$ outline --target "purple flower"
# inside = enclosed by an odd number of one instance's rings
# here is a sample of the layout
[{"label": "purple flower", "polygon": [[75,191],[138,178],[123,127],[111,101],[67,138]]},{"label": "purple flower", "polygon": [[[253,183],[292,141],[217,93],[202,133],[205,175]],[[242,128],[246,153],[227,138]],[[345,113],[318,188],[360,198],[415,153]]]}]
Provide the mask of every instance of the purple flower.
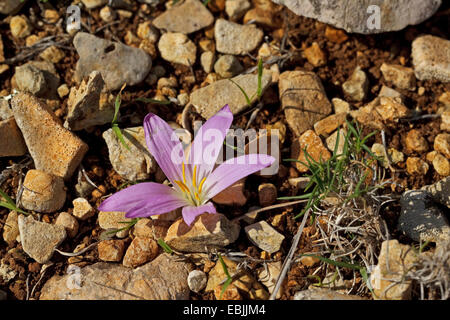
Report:
[{"label": "purple flower", "polygon": [[272,156],[261,154],[250,154],[227,160],[214,168],[228,130],[233,120],[233,116],[227,104],[203,125],[197,133],[189,149],[183,150],[183,147],[174,130],[161,118],[151,113],[144,118],[144,126],[147,146],[150,152],[171,183],[173,187],[152,182],[136,184],[118,192],[107,199],[99,206],[99,211],[119,211],[126,212],[126,218],[132,218],[163,214],[181,208],[184,221],[190,226],[198,215],[205,213],[216,213],[215,207],[209,200],[222,191],[240,179],[271,165],[275,160]]}]

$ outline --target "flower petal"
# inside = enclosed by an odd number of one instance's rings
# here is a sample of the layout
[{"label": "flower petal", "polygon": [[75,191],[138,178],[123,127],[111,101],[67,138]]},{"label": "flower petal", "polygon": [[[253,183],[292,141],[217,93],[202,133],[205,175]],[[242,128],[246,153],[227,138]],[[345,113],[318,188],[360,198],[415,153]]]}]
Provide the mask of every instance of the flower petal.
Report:
[{"label": "flower petal", "polygon": [[233,122],[233,115],[228,105],[225,105],[222,109],[204,123],[204,124],[198,131],[190,148],[189,155],[189,163],[191,166],[196,165],[198,166],[198,174],[199,180],[208,175],[213,169],[218,157],[228,130]]},{"label": "flower petal", "polygon": [[182,215],[185,222],[190,227],[192,223],[198,215],[200,215],[204,213],[209,213],[214,214],[212,213],[217,213],[215,208],[213,204],[210,202],[207,203],[201,206],[196,207],[194,206],[187,206],[183,207],[182,211]]},{"label": "flower petal", "polygon": [[275,160],[275,158],[271,156],[263,154],[250,154],[227,160],[213,171],[206,181],[205,189],[207,193],[207,198],[210,199],[240,179],[271,165]]},{"label": "flower petal", "polygon": [[165,212],[173,211],[172,207],[176,205],[175,209],[187,204],[186,201],[171,187],[161,184],[151,182],[149,183],[142,183],[131,186],[116,193],[102,202],[98,209],[105,212],[114,211],[118,211],[130,213],[146,207],[145,211],[158,212],[153,214],[160,214],[162,210],[166,210],[166,207],[169,206]]},{"label": "flower petal", "polygon": [[175,185],[174,180],[182,180],[182,174],[181,165],[184,160],[184,154],[183,147],[178,137],[173,129],[163,120],[159,117],[151,113],[149,113],[144,120],[144,126],[147,145],[150,152],[168,179]]}]

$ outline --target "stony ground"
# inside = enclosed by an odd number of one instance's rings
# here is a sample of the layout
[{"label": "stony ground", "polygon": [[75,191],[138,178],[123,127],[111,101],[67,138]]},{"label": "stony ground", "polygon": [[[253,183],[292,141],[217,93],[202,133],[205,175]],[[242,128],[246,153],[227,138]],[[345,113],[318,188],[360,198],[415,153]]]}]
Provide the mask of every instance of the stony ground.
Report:
[{"label": "stony ground", "polygon": [[[70,1],[0,1],[0,187],[20,209],[0,207],[0,299],[269,299],[271,293],[279,299],[447,299],[450,294],[450,227],[448,222],[450,202],[450,89],[449,5],[445,2],[427,21],[415,26],[401,26],[401,31],[370,35],[349,33],[314,19],[298,16],[287,8],[267,0],[155,1],[72,1],[81,8],[81,28],[64,23]],[[164,182],[166,178],[146,148],[142,120],[149,111],[157,114],[174,127],[191,133],[195,121],[209,118],[227,103],[234,114],[233,128],[277,129],[280,143],[280,167],[276,176],[251,175],[213,198],[220,215],[202,215],[190,229],[180,218],[179,211],[133,222],[121,212],[98,212],[97,207],[108,196],[138,181]],[[321,200],[315,207],[315,219],[295,218],[306,205],[276,198],[303,195],[310,171],[303,164],[282,161],[286,159],[305,160],[305,148],[316,161],[330,159],[338,133],[349,134],[348,122],[360,128],[362,136],[375,132],[366,143],[372,154],[365,150],[347,169],[348,179],[340,191],[354,190],[353,177],[360,163],[370,163],[371,175],[364,181],[374,189],[348,203],[338,191]],[[129,151],[111,130],[115,99],[122,88],[119,124]],[[257,64],[262,58],[264,70],[261,77],[262,97],[255,96],[258,85]],[[222,257],[233,280],[221,295],[226,273],[218,258]],[[157,240],[162,239],[176,252],[166,254]],[[251,107],[236,84],[252,97]],[[282,273],[285,260],[290,261],[286,274]],[[370,286],[365,280],[366,271],[371,275]],[[275,287],[281,274],[281,287]]]}]

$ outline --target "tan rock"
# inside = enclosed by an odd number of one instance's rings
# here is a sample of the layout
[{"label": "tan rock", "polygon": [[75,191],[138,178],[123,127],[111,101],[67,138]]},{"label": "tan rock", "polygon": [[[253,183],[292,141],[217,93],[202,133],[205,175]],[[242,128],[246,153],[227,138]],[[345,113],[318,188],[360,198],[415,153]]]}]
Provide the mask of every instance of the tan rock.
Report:
[{"label": "tan rock", "polygon": [[78,222],[75,217],[66,212],[63,212],[58,215],[58,217],[55,222],[55,225],[59,225],[64,227],[69,238],[73,238],[78,234],[79,226]]},{"label": "tan rock", "polygon": [[190,227],[181,219],[175,221],[169,229],[165,238],[165,241],[172,249],[183,252],[209,252],[209,250],[216,248],[222,248],[234,242],[239,237],[240,226],[230,221],[223,214],[203,214],[196,218],[191,227]]},{"label": "tan rock", "polygon": [[433,166],[436,172],[440,175],[445,177],[446,176],[450,175],[450,164],[448,159],[440,154],[437,154],[432,161]]},{"label": "tan rock", "polygon": [[365,72],[358,66],[353,72],[349,79],[343,83],[342,88],[346,96],[350,99],[354,101],[363,101],[367,95],[369,87],[369,81]]},{"label": "tan rock", "polygon": [[434,142],[434,150],[435,150],[441,153],[449,159],[450,159],[450,134],[446,133],[441,133],[436,136]]},{"label": "tan rock", "polygon": [[196,47],[195,43],[190,40],[187,36],[181,33],[171,33],[169,32],[162,35],[158,43],[158,48],[160,52],[163,59],[170,62],[175,63],[181,64],[186,66],[190,66],[194,64],[196,59]]},{"label": "tan rock", "polygon": [[22,195],[21,202],[24,209],[45,213],[51,213],[61,209],[65,202],[66,198],[66,192],[63,179],[60,177],[38,170],[29,170],[27,173],[23,184],[24,188]]},{"label": "tan rock", "polygon": [[308,163],[304,150],[305,148],[310,157],[316,161],[325,161],[331,158],[331,154],[323,144],[319,136],[312,130],[309,130],[304,133],[298,138],[293,141],[291,148],[291,158],[296,159],[302,162],[295,162],[295,167],[301,172],[308,172],[308,167],[304,165]]},{"label": "tan rock", "polygon": [[226,54],[239,55],[243,55],[252,51],[257,48],[263,37],[263,31],[251,24],[249,25],[242,25],[222,19],[217,19],[215,24],[214,33],[217,51]]},{"label": "tan rock", "polygon": [[271,254],[279,250],[283,241],[285,237],[279,233],[273,228],[265,221],[261,221],[254,224],[245,227],[245,231],[250,241],[261,249]]},{"label": "tan rock", "polygon": [[141,218],[134,226],[133,233],[135,237],[149,237],[155,240],[164,239],[170,226],[172,223],[169,221],[162,220],[160,219],[154,220],[146,218]]},{"label": "tan rock", "polygon": [[219,193],[211,199],[216,203],[222,205],[237,206],[241,206],[245,205],[247,201],[247,197],[246,197],[244,192],[245,184],[245,177]]},{"label": "tan rock", "polygon": [[24,38],[30,35],[32,30],[32,27],[28,19],[24,16],[15,16],[11,18],[10,23],[10,29],[13,36],[13,37],[18,38]]},{"label": "tan rock", "polygon": [[444,111],[441,116],[441,120],[442,120],[441,124],[440,129],[445,131],[450,132],[450,111]]},{"label": "tan rock", "polygon": [[[104,212],[100,211],[98,215],[98,223],[100,227],[104,230],[111,230],[109,229],[117,230],[122,228],[127,224],[124,224],[133,220],[125,217],[126,212]],[[128,234],[128,230],[123,230],[114,234],[119,238],[125,238]]]},{"label": "tan rock", "polygon": [[345,42],[348,38],[348,37],[344,30],[338,29],[336,29],[328,25],[327,24],[325,31],[325,37],[329,40],[335,43],[339,43],[338,44]]},{"label": "tan rock", "polygon": [[428,144],[426,140],[420,131],[416,129],[411,129],[408,133],[406,137],[406,146],[410,151],[414,151],[420,153],[426,152],[428,149]]},{"label": "tan rock", "polygon": [[63,128],[59,121],[50,109],[43,103],[36,98],[29,94],[19,93],[12,100],[12,109],[18,126],[22,132],[26,144],[35,164],[36,169],[57,175],[68,180],[79,165],[88,149],[87,145],[71,132]]},{"label": "tan rock", "polygon": [[101,241],[97,246],[99,257],[100,260],[110,262],[117,262],[121,261],[124,254],[125,246],[125,242],[122,240],[108,240],[104,241]]},{"label": "tan rock", "polygon": [[65,56],[64,52],[62,50],[55,46],[51,46],[46,49],[39,55],[42,59],[56,64],[60,62]]},{"label": "tan rock", "polygon": [[95,210],[89,203],[85,198],[77,198],[72,201],[74,207],[73,211],[73,215],[78,219],[83,221],[88,219],[95,215]]},{"label": "tan rock", "polygon": [[366,300],[363,298],[355,295],[351,295],[339,293],[333,290],[322,288],[311,287],[307,290],[299,291],[294,296],[294,300]]},{"label": "tan rock", "polygon": [[19,235],[18,216],[17,212],[15,211],[10,211],[4,225],[3,230],[3,238],[6,243],[10,246],[14,244]]},{"label": "tan rock", "polygon": [[397,88],[411,90],[411,91],[415,90],[416,84],[416,78],[414,74],[414,69],[410,68],[399,65],[394,65],[383,63],[380,69],[385,79],[390,82],[394,84]]},{"label": "tan rock", "polygon": [[[282,264],[281,266],[281,261],[277,261],[279,262],[271,262],[267,263],[267,268],[261,268],[257,271],[257,275],[258,279],[268,290],[271,295],[275,289],[276,283],[281,272]],[[277,299],[281,298],[282,290],[279,290],[276,297]]]},{"label": "tan rock", "polygon": [[304,49],[303,53],[306,58],[310,64],[311,64],[315,67],[324,66],[327,62],[327,58],[325,54],[318,44],[317,42],[313,42],[311,46]]},{"label": "tan rock", "polygon": [[429,35],[425,35],[417,38],[412,42],[412,51],[411,55],[413,60],[414,70],[416,77],[421,80],[430,80],[432,79],[444,82],[450,82],[450,42],[449,40]]},{"label": "tan rock", "polygon": [[22,134],[19,129],[14,118],[13,117],[6,120],[0,121],[0,157],[21,156],[27,153],[27,147],[23,138]]},{"label": "tan rock", "polygon": [[337,114],[342,113],[348,113],[351,111],[350,104],[344,100],[337,98],[333,98],[331,101],[333,105],[335,113]]},{"label": "tan rock", "polygon": [[150,238],[146,237],[137,237],[133,239],[133,240],[127,250],[123,259],[123,265],[131,268],[135,268],[146,263],[151,261],[156,258],[159,252],[159,247],[156,241]]},{"label": "tan rock", "polygon": [[243,300],[238,288],[235,285],[231,284],[223,291],[223,289],[224,285],[219,285],[214,288],[214,295],[217,301],[218,300]]},{"label": "tan rock", "polygon": [[424,175],[428,172],[429,166],[427,163],[420,158],[416,157],[409,157],[406,162],[407,168],[407,172],[411,175],[416,175],[416,174],[420,175]]},{"label": "tan rock", "polygon": [[[339,132],[338,130],[333,133],[327,138],[326,139],[326,144],[329,151],[334,152],[336,145],[337,142],[338,144],[337,154],[342,154],[344,151],[345,141],[347,133],[347,129],[339,129]],[[338,138],[338,133],[339,135],[339,141]]]},{"label": "tan rock", "polygon": [[314,129],[317,134],[318,135],[327,136],[331,133],[335,131],[338,127],[344,124],[346,119],[347,115],[346,113],[340,113],[338,114],[334,114],[327,117],[319,121],[314,124]]}]

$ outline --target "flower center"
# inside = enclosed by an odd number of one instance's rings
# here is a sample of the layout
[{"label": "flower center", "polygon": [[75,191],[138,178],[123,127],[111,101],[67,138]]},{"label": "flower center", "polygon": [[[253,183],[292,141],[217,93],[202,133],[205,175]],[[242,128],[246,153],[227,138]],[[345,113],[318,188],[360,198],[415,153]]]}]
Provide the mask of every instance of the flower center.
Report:
[{"label": "flower center", "polygon": [[202,189],[204,184],[206,180],[206,176],[201,180],[199,184],[197,184],[197,167],[195,164],[194,166],[191,183],[188,185],[186,178],[185,164],[183,161],[182,166],[182,171],[183,181],[177,180],[174,181],[179,187],[182,192],[183,192],[183,196],[195,206],[200,206],[202,203]]}]

